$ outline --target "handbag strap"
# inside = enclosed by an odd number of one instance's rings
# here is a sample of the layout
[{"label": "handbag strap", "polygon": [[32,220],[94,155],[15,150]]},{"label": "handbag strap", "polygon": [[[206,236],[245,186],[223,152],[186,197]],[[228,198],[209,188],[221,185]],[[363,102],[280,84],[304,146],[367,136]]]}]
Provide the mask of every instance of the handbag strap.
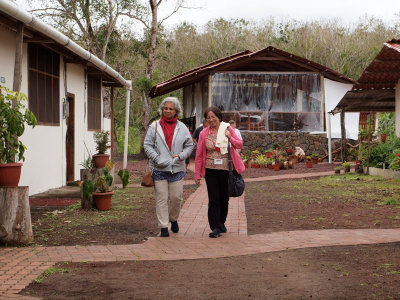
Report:
[{"label": "handbag strap", "polygon": [[[229,173],[232,173],[233,171],[233,164],[231,154],[231,150],[230,143],[228,140],[228,161]],[[229,127],[228,125],[227,130]]]}]

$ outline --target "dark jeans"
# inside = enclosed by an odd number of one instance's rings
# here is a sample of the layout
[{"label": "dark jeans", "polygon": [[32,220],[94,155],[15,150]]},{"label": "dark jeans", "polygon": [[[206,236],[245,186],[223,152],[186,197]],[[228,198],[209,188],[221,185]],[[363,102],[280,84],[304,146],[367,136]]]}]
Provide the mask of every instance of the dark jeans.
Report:
[{"label": "dark jeans", "polygon": [[228,191],[228,180],[229,172],[224,170],[220,170],[210,169],[207,168],[205,174],[205,179],[207,186],[209,202],[208,207],[208,216],[209,224],[212,231],[217,227],[220,227],[220,225],[225,223],[227,217],[228,211],[228,205],[229,200]]}]

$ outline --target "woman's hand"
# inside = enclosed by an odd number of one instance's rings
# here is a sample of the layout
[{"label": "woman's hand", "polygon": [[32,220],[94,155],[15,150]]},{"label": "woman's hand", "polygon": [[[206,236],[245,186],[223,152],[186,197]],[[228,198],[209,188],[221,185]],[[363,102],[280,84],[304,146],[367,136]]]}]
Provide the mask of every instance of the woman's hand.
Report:
[{"label": "woman's hand", "polygon": [[195,179],[195,183],[196,185],[200,185],[201,183],[201,179]]},{"label": "woman's hand", "polygon": [[225,134],[228,139],[232,138],[231,137],[231,135],[228,129],[227,131],[226,129]]}]

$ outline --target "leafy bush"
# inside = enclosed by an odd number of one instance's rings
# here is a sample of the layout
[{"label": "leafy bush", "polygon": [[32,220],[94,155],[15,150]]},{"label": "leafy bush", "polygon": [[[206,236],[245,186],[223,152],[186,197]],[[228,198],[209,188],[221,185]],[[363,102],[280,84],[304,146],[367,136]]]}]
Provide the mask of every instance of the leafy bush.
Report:
[{"label": "leafy bush", "polygon": [[351,167],[351,163],[350,162],[346,162],[346,161],[342,163],[342,167],[344,168],[349,167]]},{"label": "leafy bush", "polygon": [[390,136],[385,143],[380,143],[370,147],[370,152],[369,167],[383,168],[384,164],[387,169],[395,157],[395,150],[399,148],[400,150],[400,139],[395,136]]},{"label": "leafy bush", "polygon": [[122,169],[118,171],[118,175],[121,179],[123,185],[123,189],[124,188],[128,185],[129,181],[130,174],[128,170],[122,170]]}]

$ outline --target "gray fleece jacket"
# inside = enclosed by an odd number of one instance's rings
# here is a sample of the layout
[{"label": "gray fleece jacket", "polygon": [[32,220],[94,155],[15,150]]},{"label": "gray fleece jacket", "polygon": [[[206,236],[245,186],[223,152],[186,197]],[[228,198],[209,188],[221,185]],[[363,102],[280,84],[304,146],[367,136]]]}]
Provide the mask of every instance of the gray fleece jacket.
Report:
[{"label": "gray fleece jacket", "polygon": [[[184,123],[177,121],[170,151],[165,140],[164,134],[160,124],[160,120],[154,122],[150,125],[144,140],[144,150],[149,160],[149,164],[150,170],[155,170],[174,173],[185,171],[185,159],[189,157],[194,147],[194,145],[189,130]],[[155,139],[155,129],[157,123],[157,136]],[[179,155],[179,158],[172,158],[173,155]]]}]

